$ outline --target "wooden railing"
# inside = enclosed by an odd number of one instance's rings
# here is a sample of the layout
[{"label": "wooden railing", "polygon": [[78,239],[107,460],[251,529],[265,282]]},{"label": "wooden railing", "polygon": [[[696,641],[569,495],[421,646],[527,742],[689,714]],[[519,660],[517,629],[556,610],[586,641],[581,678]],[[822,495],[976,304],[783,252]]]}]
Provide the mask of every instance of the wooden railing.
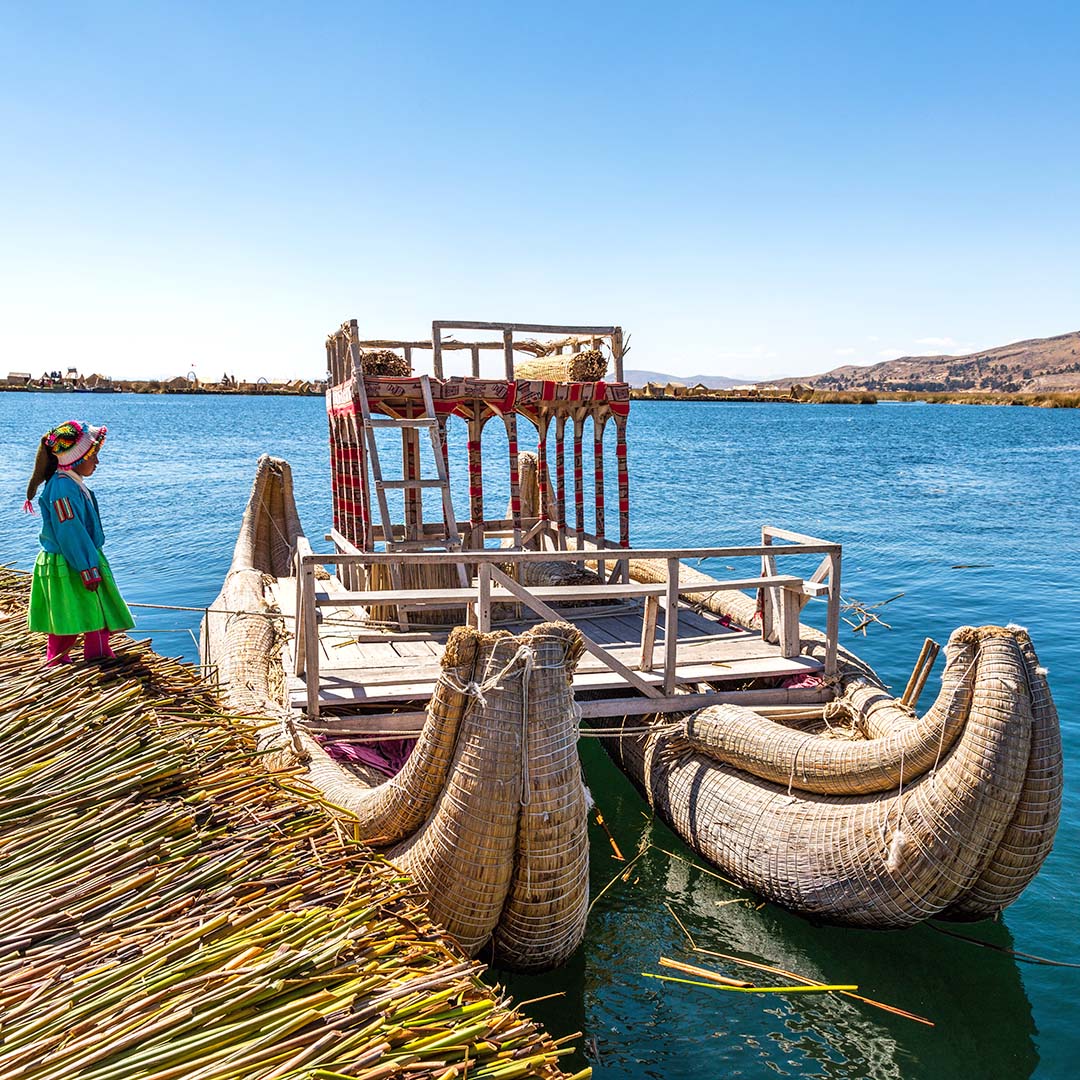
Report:
[{"label": "wooden railing", "polygon": [[[827,597],[825,675],[836,673],[839,623],[841,545],[767,526],[760,545],[716,548],[664,549],[600,549],[549,551],[491,549],[456,552],[360,552],[335,532],[330,535],[340,550],[330,554],[314,554],[305,537],[300,539],[295,556],[296,606],[295,674],[305,678],[308,717],[319,714],[319,680],[318,613],[320,606],[395,606],[412,610],[466,608],[470,624],[485,632],[491,629],[492,607],[497,603],[521,604],[546,620],[562,618],[556,608],[608,599],[641,598],[644,602],[640,660],[635,671],[586,635],[584,648],[662,711],[675,692],[680,596],[728,590],[764,589],[761,636],[778,642],[782,657],[796,657],[800,650],[799,614],[811,597]],[[382,589],[319,593],[315,567],[331,565],[347,569],[346,576],[362,579],[360,568],[388,562],[424,565],[462,564],[475,568],[474,585],[460,588]],[[608,581],[598,585],[524,586],[500,569],[507,564],[514,568],[529,562],[583,562],[583,555],[595,565],[607,550],[625,560],[662,560],[666,568],[664,582]],[[759,558],[760,575],[705,582],[680,581],[680,567],[683,560]],[[777,560],[786,556],[822,554],[822,562],[808,578],[777,573]],[[659,611],[665,611],[663,634],[663,681],[661,689],[641,676],[653,670]]]}]

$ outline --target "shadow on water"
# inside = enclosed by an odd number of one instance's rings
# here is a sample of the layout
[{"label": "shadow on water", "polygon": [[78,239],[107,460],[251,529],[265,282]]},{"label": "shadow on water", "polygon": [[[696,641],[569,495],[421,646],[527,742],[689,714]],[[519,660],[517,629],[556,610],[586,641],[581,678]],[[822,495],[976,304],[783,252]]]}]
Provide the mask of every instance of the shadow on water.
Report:
[{"label": "shadow on water", "polygon": [[[557,1037],[580,1030],[579,1054],[566,1065],[593,1065],[596,1078],[700,1077],[703,1067],[712,1075],[888,1080],[955,1077],[1025,1078],[1036,1070],[1035,1025],[1015,959],[945,935],[928,925],[901,931],[875,932],[817,924],[755,899],[712,876],[668,828],[647,813],[641,798],[594,743],[584,742],[582,753],[590,786],[619,845],[629,860],[644,842],[655,846],[596,903],[585,942],[568,967],[554,975],[526,976],[492,972],[520,1001],[561,990],[565,995],[527,1007]],[[669,905],[700,948],[770,964],[822,982],[859,985],[859,994],[933,1020],[933,1028],[837,994],[748,994],[649,979],[643,971],[692,978],[659,966],[660,955],[767,986],[789,982],[692,950]],[[607,836],[594,826],[592,888],[594,896],[620,872]],[[946,925],[946,929],[1011,949],[1013,939],[1004,923]]]}]

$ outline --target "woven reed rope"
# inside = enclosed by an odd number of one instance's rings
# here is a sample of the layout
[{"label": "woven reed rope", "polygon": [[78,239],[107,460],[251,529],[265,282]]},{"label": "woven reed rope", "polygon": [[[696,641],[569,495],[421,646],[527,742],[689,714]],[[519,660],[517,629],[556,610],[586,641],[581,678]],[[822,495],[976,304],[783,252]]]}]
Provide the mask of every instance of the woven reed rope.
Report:
[{"label": "woven reed rope", "polygon": [[[967,701],[964,729],[938,765],[894,791],[873,796],[833,796],[788,794],[787,786],[756,778],[660,736],[612,740],[612,750],[664,818],[710,861],[751,889],[787,907],[859,926],[902,927],[948,910],[963,910],[963,898],[989,872],[1000,876],[1000,847],[1020,840],[1016,816],[1034,813],[1044,821],[1030,848],[1024,872],[1028,881],[1048,847],[1056,803],[1052,792],[1044,791],[1041,809],[1021,805],[1022,792],[1038,799],[1037,786],[1029,777],[1033,739],[1033,697],[1027,689],[1038,679],[1034,654],[1020,635],[997,628],[961,628],[950,637],[943,689],[934,708],[948,715],[954,698]],[[1006,903],[1007,892],[988,880],[981,890]]]},{"label": "woven reed rope", "polygon": [[[554,957],[568,956],[581,941],[587,904],[587,876],[580,868],[588,857],[581,775],[576,763],[576,722],[566,688],[582,649],[579,632],[567,624],[544,624],[516,638],[501,631],[486,635],[461,627],[478,640],[472,703],[461,722],[447,782],[423,828],[388,854],[429,896],[431,915],[473,956],[495,935],[506,907],[508,926],[495,940],[497,962],[514,967],[550,966]],[[564,802],[549,830],[540,829],[541,817],[559,802]],[[542,923],[544,928],[541,942],[527,942],[525,934]],[[573,744],[575,763],[567,761],[567,747]],[[523,718],[527,688],[529,706]],[[529,751],[541,751],[535,762]]]},{"label": "woven reed rope", "polygon": [[608,361],[599,349],[590,349],[570,354],[557,354],[539,358],[516,361],[514,368],[515,378],[526,380],[539,380],[561,382],[601,381],[607,373]]},{"label": "woven reed rope", "polygon": [[361,365],[362,373],[368,377],[382,377],[403,378],[412,376],[412,370],[410,364],[401,356],[389,349],[365,351],[361,353]]}]

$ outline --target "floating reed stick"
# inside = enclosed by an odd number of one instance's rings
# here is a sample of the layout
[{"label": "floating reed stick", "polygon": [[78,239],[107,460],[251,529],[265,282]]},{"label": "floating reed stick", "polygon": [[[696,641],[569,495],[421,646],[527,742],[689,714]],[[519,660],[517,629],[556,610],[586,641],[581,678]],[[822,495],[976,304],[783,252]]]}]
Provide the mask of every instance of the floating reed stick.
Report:
[{"label": "floating reed stick", "polygon": [[798,986],[775,986],[769,987],[735,986],[709,981],[691,980],[642,971],[643,976],[664,981],[704,987],[717,990],[724,990],[730,992],[753,993],[805,993],[838,992],[858,990],[858,986],[854,984],[836,985],[817,984]]}]

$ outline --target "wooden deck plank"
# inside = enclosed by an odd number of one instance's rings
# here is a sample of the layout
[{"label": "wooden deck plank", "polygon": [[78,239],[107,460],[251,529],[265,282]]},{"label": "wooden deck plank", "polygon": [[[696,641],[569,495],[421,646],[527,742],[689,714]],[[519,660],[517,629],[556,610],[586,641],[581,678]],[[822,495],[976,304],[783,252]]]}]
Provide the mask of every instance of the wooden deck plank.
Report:
[{"label": "wooden deck plank", "polygon": [[[330,706],[395,704],[402,702],[426,702],[442,670],[439,663],[449,631],[400,633],[367,626],[361,608],[332,602],[344,593],[339,583],[331,581],[327,589],[329,603],[321,609],[324,620],[319,627],[320,703]],[[820,670],[822,664],[804,657],[783,658],[777,646],[763,641],[758,631],[723,626],[714,615],[679,606],[679,639],[674,681],[680,686],[698,683],[723,683],[750,678],[799,675]],[[643,603],[634,597],[615,609],[579,608],[568,618],[619,662],[638,673]],[[616,715],[620,699],[628,711],[641,711],[641,702],[659,700],[633,694],[626,680],[593,656],[585,656],[574,679],[575,691],[612,696],[587,703],[591,715]],[[288,623],[294,618],[295,586],[292,579],[279,579],[271,589]],[[294,707],[302,708],[307,698],[303,678],[289,677],[289,698]],[[515,634],[535,625],[538,620],[524,618],[506,626]],[[651,686],[662,687],[662,672],[639,673]],[[752,692],[781,694],[780,690]],[[726,694],[751,692],[719,691]]]},{"label": "wooden deck plank", "polygon": [[[407,680],[403,673],[381,673],[373,679],[369,669],[341,670],[325,673],[321,680],[319,700],[327,705],[367,702],[426,700],[433,691],[437,676],[423,679],[421,670],[409,669]],[[733,662],[728,667],[720,669],[711,664],[691,664],[676,669],[676,682],[680,684],[729,681],[750,678],[809,674],[821,670],[821,663],[804,657],[787,659],[776,655]],[[627,683],[610,670],[598,671],[579,671],[574,678],[575,691],[628,690]],[[303,706],[306,693],[303,680],[289,677],[290,702],[295,706]],[[661,673],[640,673],[643,679],[658,687],[664,681]],[[388,681],[379,681],[385,674],[390,675]]]}]

